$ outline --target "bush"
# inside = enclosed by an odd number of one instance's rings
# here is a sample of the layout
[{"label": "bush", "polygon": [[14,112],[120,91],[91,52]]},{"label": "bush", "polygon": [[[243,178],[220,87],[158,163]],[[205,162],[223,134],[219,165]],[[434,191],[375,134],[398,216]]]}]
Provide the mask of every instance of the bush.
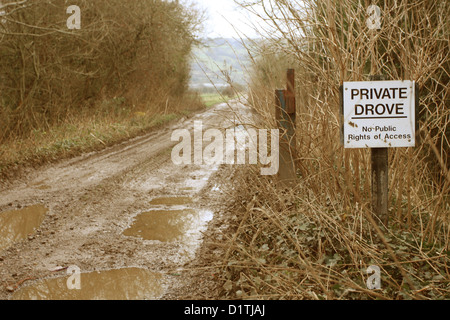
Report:
[{"label": "bush", "polygon": [[166,103],[167,99],[184,94],[187,89],[190,70],[189,57],[192,46],[196,41],[195,34],[200,22],[197,12],[185,8],[178,3],[159,0],[144,1],[136,0],[125,1],[113,0],[79,0],[70,3],[81,7],[81,29],[67,30],[66,21],[70,15],[66,13],[67,3],[62,0],[30,0],[3,5],[3,14],[0,26],[0,90],[1,94],[0,107],[0,141],[9,138],[25,136],[34,129],[43,129],[66,120],[70,116],[83,112],[88,113],[95,112],[99,101],[122,97],[126,98],[128,107],[139,104],[152,105],[153,109]]}]

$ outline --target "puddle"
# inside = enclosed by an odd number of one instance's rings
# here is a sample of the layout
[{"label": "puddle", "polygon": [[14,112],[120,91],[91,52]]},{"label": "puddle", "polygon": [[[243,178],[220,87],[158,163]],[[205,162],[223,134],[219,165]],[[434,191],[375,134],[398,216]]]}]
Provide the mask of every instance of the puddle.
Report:
[{"label": "puddle", "polygon": [[8,211],[0,213],[0,251],[10,246],[16,242],[26,239],[29,234],[33,234],[35,229],[40,226],[48,210],[43,205],[35,205],[23,209]]},{"label": "puddle", "polygon": [[212,220],[213,216],[212,212],[208,211],[198,211],[189,209],[183,210],[156,210],[143,213],[137,216],[134,222],[130,228],[124,231],[124,236],[132,236],[141,238],[145,240],[155,240],[165,242],[183,241],[186,245],[198,240],[200,233],[205,227],[206,223]]},{"label": "puddle", "polygon": [[193,202],[192,198],[188,197],[160,197],[162,198],[157,198],[153,199],[150,203],[152,205],[166,205],[170,206],[171,205],[185,205],[190,204]]},{"label": "puddle", "polygon": [[144,269],[134,268],[120,269],[99,272],[85,273],[80,273],[79,278],[80,290],[76,289],[68,290],[68,283],[74,283],[73,278],[69,280],[69,275],[65,277],[43,280],[29,286],[23,287],[14,293],[12,300],[155,300],[163,294],[163,289],[161,283],[162,275]]}]

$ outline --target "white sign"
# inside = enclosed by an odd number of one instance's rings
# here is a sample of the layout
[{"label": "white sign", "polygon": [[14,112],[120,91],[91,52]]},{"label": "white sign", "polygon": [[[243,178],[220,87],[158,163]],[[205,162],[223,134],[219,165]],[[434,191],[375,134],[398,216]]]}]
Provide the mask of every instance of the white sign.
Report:
[{"label": "white sign", "polygon": [[411,147],[415,147],[415,81],[370,81],[368,82],[344,82],[343,89],[343,126],[344,142],[345,148],[380,148]]}]

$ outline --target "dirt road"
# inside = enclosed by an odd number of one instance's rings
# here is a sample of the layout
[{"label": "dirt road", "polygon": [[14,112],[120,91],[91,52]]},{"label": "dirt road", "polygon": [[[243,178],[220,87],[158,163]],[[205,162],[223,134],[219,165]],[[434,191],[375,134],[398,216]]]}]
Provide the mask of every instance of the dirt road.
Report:
[{"label": "dirt road", "polygon": [[[227,186],[223,183],[232,172],[231,166],[203,165],[191,165],[177,166],[171,161],[171,151],[178,142],[171,141],[172,132],[177,129],[193,129],[194,121],[202,121],[204,128],[223,128],[236,126],[235,112],[245,117],[250,115],[250,111],[236,101],[231,108],[223,104],[143,136],[99,152],[92,153],[35,170],[0,190],[0,217],[3,217],[0,242],[0,299],[183,299],[182,293],[192,291],[183,287],[199,282],[194,279],[187,279],[183,272],[192,262],[202,258],[198,253],[202,245],[203,234],[213,232],[220,238],[223,201]],[[31,216],[37,225],[29,225]]]}]

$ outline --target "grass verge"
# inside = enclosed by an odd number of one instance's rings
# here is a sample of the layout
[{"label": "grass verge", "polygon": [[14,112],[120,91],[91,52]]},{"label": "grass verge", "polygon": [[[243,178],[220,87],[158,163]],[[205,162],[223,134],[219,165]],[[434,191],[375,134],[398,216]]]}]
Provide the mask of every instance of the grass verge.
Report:
[{"label": "grass verge", "polygon": [[201,94],[201,98],[207,108],[211,107],[220,103],[224,103],[228,101],[230,98],[227,96],[222,95],[219,93],[208,93],[204,94]]},{"label": "grass verge", "polygon": [[169,111],[165,113],[143,112],[124,112],[120,114],[106,113],[95,115],[78,116],[67,120],[63,123],[51,127],[47,130],[38,129],[33,131],[28,137],[11,139],[0,144],[0,182],[4,182],[13,178],[23,169],[27,167],[36,167],[45,163],[49,163],[79,155],[86,152],[96,151],[146,133],[172,121],[188,115],[197,110],[204,109],[204,105],[194,100],[184,104],[189,107],[184,110]]}]

